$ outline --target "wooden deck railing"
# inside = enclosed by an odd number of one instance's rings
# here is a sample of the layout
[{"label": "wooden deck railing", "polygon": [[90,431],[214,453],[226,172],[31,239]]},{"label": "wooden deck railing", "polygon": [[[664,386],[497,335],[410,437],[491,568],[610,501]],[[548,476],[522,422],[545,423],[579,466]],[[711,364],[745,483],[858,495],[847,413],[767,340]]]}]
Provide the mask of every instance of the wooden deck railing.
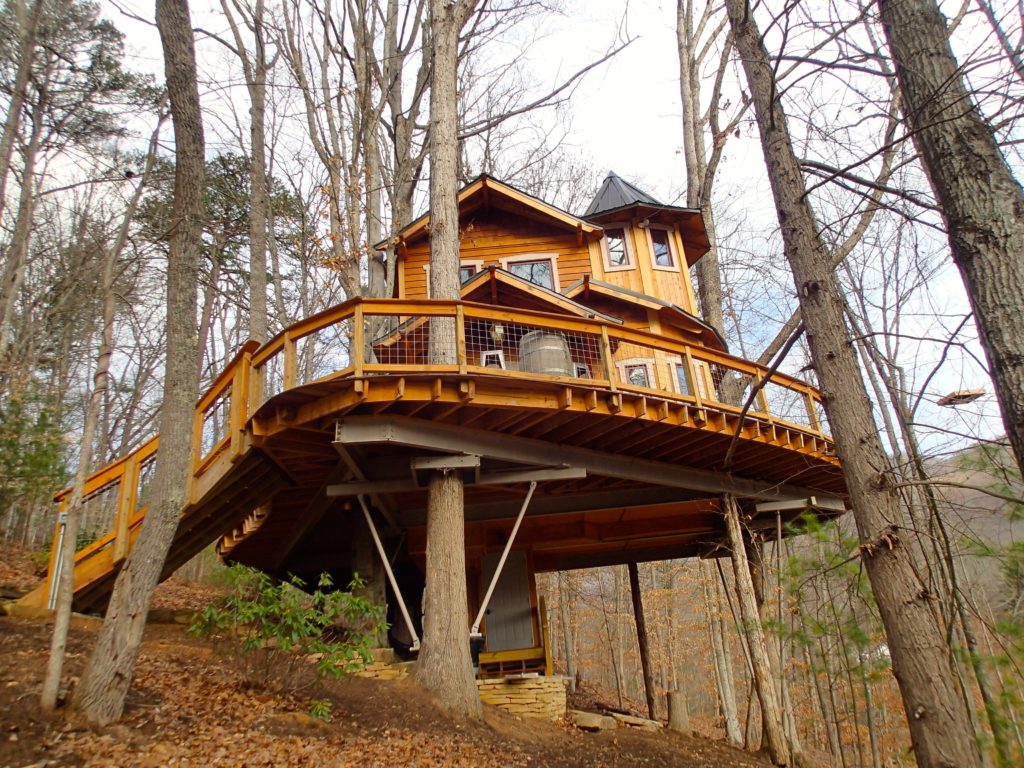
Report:
[{"label": "wooden deck railing", "polygon": [[[467,376],[503,376],[528,382],[540,379],[678,401],[698,407],[738,413],[754,385],[764,382],[749,413],[757,418],[827,439],[820,396],[807,382],[779,373],[770,375],[765,367],[723,353],[605,321],[453,301],[354,299],[293,324],[262,346],[248,341],[197,401],[193,425],[192,465],[187,498],[195,505],[247,450],[247,424],[262,404],[279,393],[309,383],[348,378],[356,382],[379,376],[419,374],[455,374]],[[158,436],[132,452],[88,477],[84,498],[118,484],[117,506],[111,530],[75,555],[76,566],[104,552],[112,564],[124,558],[144,512],[139,473],[158,451]],[[523,341],[530,336],[555,347],[555,364],[542,373],[529,357]],[[431,355],[431,328],[446,341],[439,355]],[[52,582],[61,526],[57,524],[50,570]],[[71,492],[67,488],[55,496],[62,512]]]}]

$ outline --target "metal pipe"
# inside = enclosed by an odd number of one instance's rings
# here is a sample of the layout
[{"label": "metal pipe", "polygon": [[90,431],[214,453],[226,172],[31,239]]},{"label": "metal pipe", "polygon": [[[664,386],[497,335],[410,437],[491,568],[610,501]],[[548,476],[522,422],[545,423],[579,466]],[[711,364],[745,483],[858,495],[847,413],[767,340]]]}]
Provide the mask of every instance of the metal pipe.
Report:
[{"label": "metal pipe", "polygon": [[55,609],[58,596],[61,573],[63,566],[63,544],[66,532],[68,512],[60,512],[58,519],[60,530],[56,544],[56,552],[54,555],[54,564],[47,596],[47,609],[51,610]]},{"label": "metal pipe", "polygon": [[394,575],[389,561],[377,532],[364,497],[360,495],[358,499],[376,547],[397,600],[400,609],[412,639],[410,650],[417,651],[420,646],[420,640],[415,630],[413,623]]},{"label": "metal pipe", "polygon": [[520,511],[485,595],[471,630],[471,636],[478,635],[482,620],[515,538],[533,494],[537,486],[537,481],[531,481],[529,490],[525,498]]}]

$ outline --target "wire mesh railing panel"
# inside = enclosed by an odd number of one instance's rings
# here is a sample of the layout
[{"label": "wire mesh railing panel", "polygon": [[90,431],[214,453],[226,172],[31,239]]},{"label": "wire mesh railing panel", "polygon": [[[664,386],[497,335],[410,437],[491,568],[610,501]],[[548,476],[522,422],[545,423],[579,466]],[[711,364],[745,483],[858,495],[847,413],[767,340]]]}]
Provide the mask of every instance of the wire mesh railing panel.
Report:
[{"label": "wire mesh railing panel", "polygon": [[762,392],[772,417],[810,429],[814,428],[807,409],[807,398],[805,394],[770,380],[764,386]]},{"label": "wire mesh railing panel", "polygon": [[259,368],[262,374],[262,393],[261,402],[253,405],[257,406],[284,390],[284,350],[280,350],[263,362]]},{"label": "wire mesh railing panel", "polygon": [[118,503],[118,498],[120,487],[120,481],[115,481],[90,494],[83,499],[76,550],[80,549],[104,535],[114,527]]},{"label": "wire mesh railing panel", "polygon": [[205,457],[228,433],[230,425],[231,398],[232,394],[230,386],[222,393],[215,400],[206,410],[203,414],[200,444],[200,458]]},{"label": "wire mesh railing panel", "polygon": [[[718,363],[706,363],[706,368],[711,381],[710,399],[726,405],[742,407],[749,397],[753,383],[752,376],[729,367]],[[755,402],[751,407],[753,411],[761,411],[760,404]]]},{"label": "wire mesh railing panel", "polygon": [[818,423],[817,427],[823,433],[827,435],[831,434],[830,426],[828,420],[828,416],[823,404],[820,400],[814,399],[814,410]]},{"label": "wire mesh railing panel", "polygon": [[319,329],[297,340],[295,345],[296,351],[296,384],[301,385],[346,369],[352,365],[353,320],[350,316]]},{"label": "wire mesh railing panel", "polygon": [[456,347],[454,317],[448,318],[421,316],[400,317],[381,315],[364,315],[364,336],[367,340],[363,363],[386,365],[426,365],[431,359],[431,341],[432,327],[435,338],[435,353],[441,359],[455,359]]},{"label": "wire mesh railing panel", "polygon": [[600,335],[591,333],[558,329],[525,323],[493,321],[468,317],[465,322],[465,343],[467,364],[485,367],[571,378],[596,379],[608,378],[602,362]]},{"label": "wire mesh railing panel", "polygon": [[139,464],[135,498],[134,510],[137,511],[149,505],[149,497],[156,468],[156,453],[145,459]]}]

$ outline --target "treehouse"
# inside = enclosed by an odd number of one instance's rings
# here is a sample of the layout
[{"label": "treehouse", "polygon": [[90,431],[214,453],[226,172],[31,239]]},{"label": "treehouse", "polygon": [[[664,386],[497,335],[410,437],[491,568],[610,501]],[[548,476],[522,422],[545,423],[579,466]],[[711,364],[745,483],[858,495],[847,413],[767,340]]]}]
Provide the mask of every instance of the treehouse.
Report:
[{"label": "treehouse", "polygon": [[[436,301],[429,293],[430,214],[404,227],[392,240],[396,272],[394,295],[383,299],[354,299],[293,324],[267,343],[245,345],[196,404],[192,477],[165,576],[214,541],[224,559],[310,580],[327,570],[342,584],[356,571],[369,579],[369,590],[388,603],[392,642],[416,647],[423,585],[427,483],[434,472],[459,472],[464,479],[469,611],[482,635],[481,675],[551,672],[543,609],[533,579],[537,572],[716,554],[723,550],[722,496],[738,498],[754,527],[773,528],[810,510],[827,516],[844,510],[845,487],[816,390],[807,383],[730,355],[718,333],[699,318],[688,270],[709,248],[700,212],[663,204],[611,174],[583,216],[572,215],[484,175],[459,192],[461,299]],[[109,532],[75,555],[76,608],[101,609],[145,515],[147,482],[159,444],[157,438],[89,478],[88,503],[106,508]],[[46,606],[63,564],[53,561],[47,582],[22,601]]]}]

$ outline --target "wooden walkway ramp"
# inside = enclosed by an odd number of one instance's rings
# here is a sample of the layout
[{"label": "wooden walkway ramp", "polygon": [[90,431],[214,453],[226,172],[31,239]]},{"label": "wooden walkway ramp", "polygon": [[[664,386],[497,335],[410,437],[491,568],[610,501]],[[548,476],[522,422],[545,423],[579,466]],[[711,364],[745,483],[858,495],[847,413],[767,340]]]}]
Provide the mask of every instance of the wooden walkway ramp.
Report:
[{"label": "wooden walkway ramp", "polygon": [[[193,421],[192,471],[180,524],[164,570],[165,577],[209,544],[222,539],[222,554],[248,539],[269,517],[300,535],[304,528],[290,523],[288,504],[303,506],[306,517],[324,507],[322,488],[341,479],[359,479],[359,467],[339,465],[334,425],[344,417],[378,418],[396,416],[556,444],[603,445],[617,455],[642,458],[649,463],[738,476],[781,487],[796,480],[801,491],[843,496],[846,490],[824,421],[819,393],[808,384],[723,353],[601,320],[464,302],[355,299],[294,324],[263,345],[247,342],[198,400]],[[85,503],[104,506],[107,522],[99,537],[77,552],[74,563],[76,611],[104,608],[117,573],[139,532],[159,443],[155,437],[126,456],[94,473],[86,482]],[[540,335],[554,339],[566,357],[567,371],[531,370],[522,352]],[[22,604],[47,607],[61,566],[55,559],[63,528],[57,523],[47,580],[21,600]],[[452,347],[445,363],[433,363],[427,354],[432,327],[443,318]],[[608,489],[603,479],[593,476],[578,486],[592,495]],[[71,492],[64,490],[55,497],[62,512]],[[722,466],[726,452],[735,456],[731,466]],[[755,396],[745,412],[741,407],[750,392]]]}]

